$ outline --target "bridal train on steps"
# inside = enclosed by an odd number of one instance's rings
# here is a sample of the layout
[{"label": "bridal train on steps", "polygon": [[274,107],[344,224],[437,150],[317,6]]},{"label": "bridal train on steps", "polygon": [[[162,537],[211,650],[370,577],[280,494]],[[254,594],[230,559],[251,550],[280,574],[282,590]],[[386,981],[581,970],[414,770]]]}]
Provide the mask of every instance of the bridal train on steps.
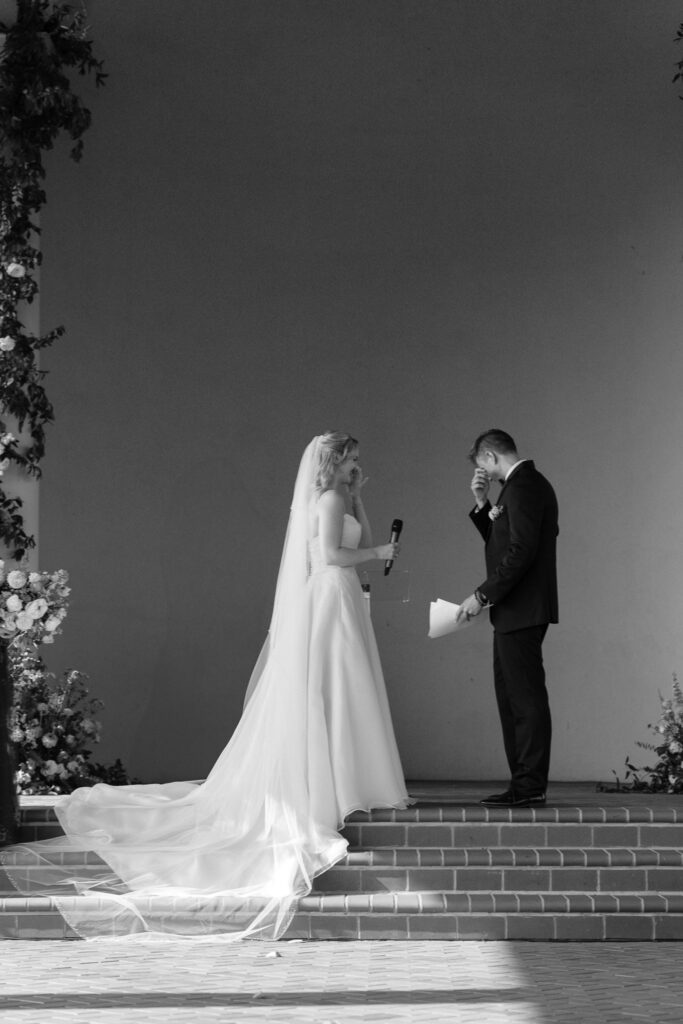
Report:
[{"label": "bridal train on steps", "polygon": [[[300,897],[310,892],[314,878],[345,856],[347,844],[338,830],[352,810],[409,805],[369,609],[354,567],[326,564],[310,524],[323,437],[315,438],[304,452],[296,482],[269,632],[250,681],[243,713],[232,737],[203,783],[84,787],[58,800],[56,813],[65,836],[7,848],[0,855],[2,867],[20,893],[48,896],[78,936],[88,939],[107,936],[168,937],[279,938],[286,930]],[[348,513],[344,517],[339,547],[357,552],[363,527]]]}]

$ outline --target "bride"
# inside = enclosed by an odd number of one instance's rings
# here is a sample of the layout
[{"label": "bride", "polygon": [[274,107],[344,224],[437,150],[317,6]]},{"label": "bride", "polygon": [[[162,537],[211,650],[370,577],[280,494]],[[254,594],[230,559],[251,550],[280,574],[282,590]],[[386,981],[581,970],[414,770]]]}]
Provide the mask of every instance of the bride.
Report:
[{"label": "bride", "polygon": [[362,500],[358,442],[346,433],[329,432],[313,439],[303,454],[295,486],[268,635],[249,682],[243,714],[229,742],[204,782],[85,787],[57,800],[56,813],[65,835],[55,839],[6,848],[0,855],[2,867],[20,893],[48,895],[68,923],[83,939],[101,936],[206,936],[279,938],[289,925],[299,898],[311,891],[313,879],[343,857],[348,845],[338,831],[351,811],[376,807],[406,807],[408,801],[374,633],[355,567],[371,560],[397,557],[398,544],[374,545]]}]

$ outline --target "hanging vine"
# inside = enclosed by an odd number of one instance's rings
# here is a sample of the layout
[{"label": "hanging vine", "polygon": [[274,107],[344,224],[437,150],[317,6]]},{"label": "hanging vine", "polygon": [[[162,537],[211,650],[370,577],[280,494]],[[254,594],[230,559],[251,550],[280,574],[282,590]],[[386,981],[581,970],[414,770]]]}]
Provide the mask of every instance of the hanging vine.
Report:
[{"label": "hanging vine", "polygon": [[83,135],[91,123],[90,112],[73,92],[68,72],[94,76],[97,87],[106,81],[101,62],[94,58],[83,9],[75,10],[70,4],[48,0],[17,0],[17,18],[11,26],[0,22],[0,80],[0,408],[2,415],[13,417],[20,432],[26,427],[28,438],[23,444],[7,429],[7,423],[0,418],[0,538],[12,558],[20,561],[36,541],[26,532],[20,497],[7,494],[1,477],[12,462],[37,478],[45,449],[45,426],[55,417],[44,387],[45,372],[39,368],[38,354],[65,334],[61,325],[40,336],[30,333],[22,322],[20,309],[33,301],[39,289],[35,276],[41,262],[37,216],[45,202],[43,157],[63,131],[74,141],[70,154],[75,161],[82,159]]}]

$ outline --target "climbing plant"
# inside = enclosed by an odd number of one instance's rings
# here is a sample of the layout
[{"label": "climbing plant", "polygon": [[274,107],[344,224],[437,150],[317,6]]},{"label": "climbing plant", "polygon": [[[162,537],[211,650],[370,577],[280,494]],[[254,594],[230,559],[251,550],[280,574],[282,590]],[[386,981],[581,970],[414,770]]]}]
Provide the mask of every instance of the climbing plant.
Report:
[{"label": "climbing plant", "polygon": [[[53,408],[44,387],[46,372],[39,367],[39,353],[63,336],[65,327],[57,326],[38,336],[29,331],[22,320],[22,308],[33,302],[38,292],[37,271],[41,264],[38,216],[46,200],[44,156],[64,132],[72,140],[71,157],[79,162],[83,149],[83,135],[91,123],[90,112],[72,90],[72,75],[93,76],[97,87],[104,83],[103,63],[95,59],[87,32],[85,9],[50,0],[17,0],[16,19],[12,24],[0,23],[0,416],[14,418],[11,424],[0,418],[0,538],[12,559],[21,560],[36,540],[26,532],[21,498],[7,493],[3,477],[11,462],[32,476],[40,476],[40,463],[45,451],[45,427],[53,418]],[[19,434],[26,431],[22,441],[10,431],[15,422]]]}]

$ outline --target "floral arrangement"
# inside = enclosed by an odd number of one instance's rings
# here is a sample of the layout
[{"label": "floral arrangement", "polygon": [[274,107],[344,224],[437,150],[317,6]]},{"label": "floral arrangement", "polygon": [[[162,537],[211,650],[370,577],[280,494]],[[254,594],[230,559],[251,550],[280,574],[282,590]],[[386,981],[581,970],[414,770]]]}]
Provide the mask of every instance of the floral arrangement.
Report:
[{"label": "floral arrangement", "polygon": [[10,719],[10,739],[15,745],[17,789],[20,793],[31,794],[67,792],[90,781],[87,767],[90,754],[89,745],[98,742],[100,737],[100,724],[96,716],[103,703],[98,699],[88,699],[87,677],[77,671],[68,672],[58,681],[53,674],[47,672],[40,658],[25,654],[14,659],[13,671],[15,690],[14,706]]},{"label": "floral arrangement", "polygon": [[67,793],[80,786],[89,786],[101,781],[117,785],[131,782],[119,759],[111,767],[91,762],[92,746],[100,741],[101,724],[97,716],[104,705],[100,699],[89,697],[87,675],[76,670],[65,672],[59,679],[45,668],[43,661],[33,652],[16,650],[10,653],[11,671],[14,679],[15,695],[14,706],[10,718],[10,738],[14,745],[16,762],[16,779],[18,792],[26,795]]},{"label": "floral arrangement", "polygon": [[68,573],[64,570],[53,572],[30,572],[19,567],[6,572],[4,561],[0,560],[0,639],[7,641],[10,646],[25,650],[33,649],[39,643],[50,644],[61,631],[61,625],[67,613],[68,607],[67,599],[70,593]]},{"label": "floral arrangement", "polygon": [[[637,741],[637,745],[656,754],[658,759],[653,766],[636,767],[627,757],[625,761],[626,769],[625,781],[621,782],[617,775],[616,791],[641,791],[667,793],[683,793],[683,692],[675,674],[673,674],[672,698],[665,698],[660,694],[661,711],[658,723],[647,725],[656,735],[655,743]],[[609,787],[600,786],[603,790]]]}]

